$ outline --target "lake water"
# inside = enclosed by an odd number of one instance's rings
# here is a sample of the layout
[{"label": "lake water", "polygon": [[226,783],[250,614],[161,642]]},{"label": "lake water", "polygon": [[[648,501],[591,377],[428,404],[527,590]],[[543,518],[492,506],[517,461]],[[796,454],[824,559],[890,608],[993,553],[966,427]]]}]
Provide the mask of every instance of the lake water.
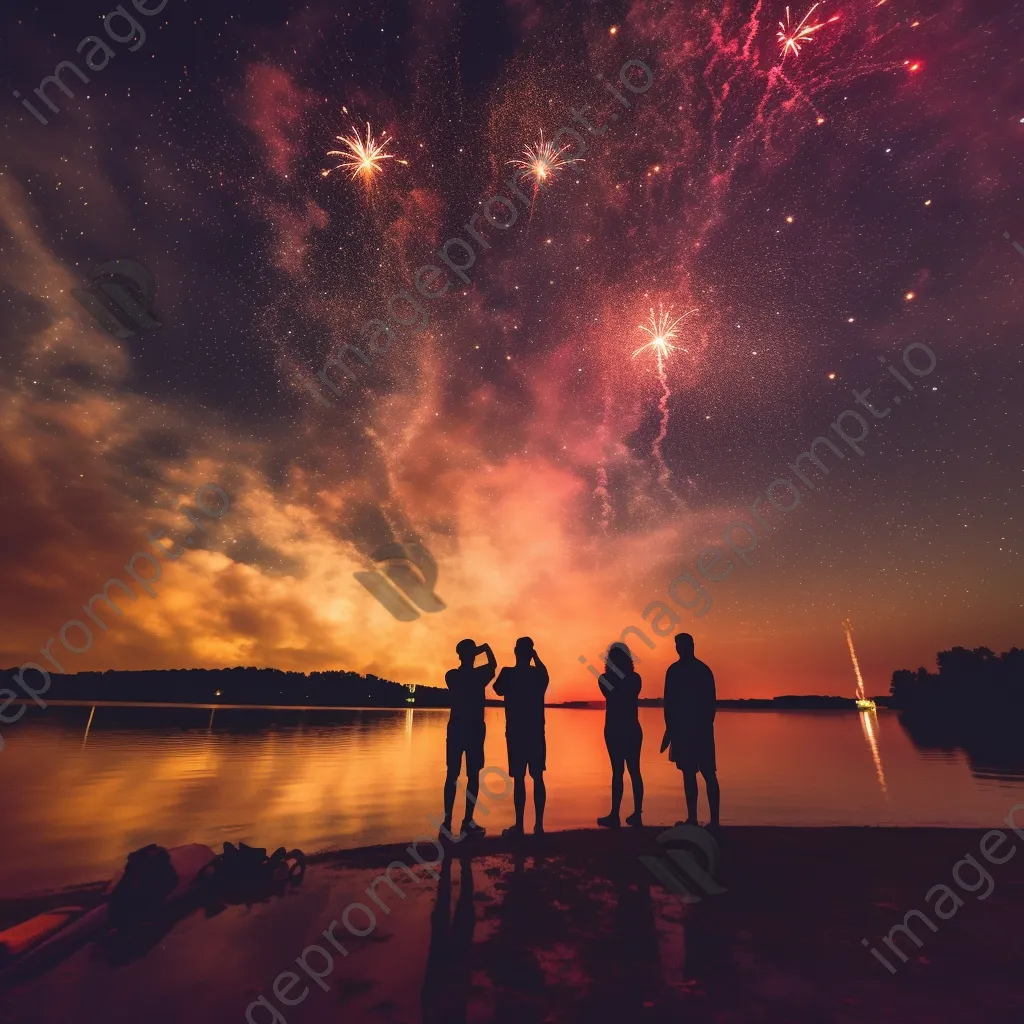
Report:
[{"label": "lake water", "polygon": [[[7,746],[0,755],[4,841],[0,846],[0,897],[112,876],[130,851],[152,842],[167,846],[199,841],[219,849],[224,841],[315,850],[402,841],[432,830],[427,816],[440,812],[447,710],[260,711],[58,706],[28,714],[6,732]],[[916,749],[894,713],[720,711],[715,722],[724,825],[935,825],[995,827],[1024,795],[1024,779],[971,764],[962,751],[933,752]],[[608,809],[610,772],[603,740],[603,711],[548,708],[548,830],[589,826]],[[640,711],[644,732],[645,820],[666,825],[685,816],[681,775],[658,751],[664,725],[660,708]],[[500,799],[503,783],[496,773],[489,778],[491,812],[477,819],[492,832],[513,822],[512,795]],[[502,708],[487,709],[486,764],[506,769]],[[623,814],[632,810],[628,779]],[[702,793],[700,819],[708,816]]]}]

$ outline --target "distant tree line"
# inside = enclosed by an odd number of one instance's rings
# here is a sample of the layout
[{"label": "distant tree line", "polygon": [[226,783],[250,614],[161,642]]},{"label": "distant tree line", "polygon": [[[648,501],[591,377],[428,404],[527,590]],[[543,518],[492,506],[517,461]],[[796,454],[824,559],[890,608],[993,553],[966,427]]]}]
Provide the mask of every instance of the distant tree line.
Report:
[{"label": "distant tree line", "polygon": [[916,709],[943,712],[1024,708],[1024,651],[1015,647],[999,655],[984,647],[968,650],[962,646],[937,653],[937,674],[922,667],[915,672],[903,669],[894,671],[890,690],[894,706],[904,709]]},{"label": "distant tree line", "polygon": [[[85,672],[72,675],[53,675],[50,689],[42,700],[71,700],[299,706],[397,707],[448,707],[449,701],[447,689],[417,685],[413,693],[407,686],[372,675],[345,671],[329,671],[306,674],[269,668],[237,667],[224,669],[203,669]],[[20,692],[13,680],[14,669],[2,672],[6,686]]]}]

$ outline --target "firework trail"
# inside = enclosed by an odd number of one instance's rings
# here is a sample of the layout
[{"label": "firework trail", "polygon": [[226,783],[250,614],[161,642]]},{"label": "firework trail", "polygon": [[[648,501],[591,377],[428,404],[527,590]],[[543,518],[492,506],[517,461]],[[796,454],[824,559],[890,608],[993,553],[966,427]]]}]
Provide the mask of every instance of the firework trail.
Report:
[{"label": "firework trail", "polygon": [[652,451],[659,466],[658,483],[667,491],[671,492],[668,486],[670,472],[664,460],[661,446],[667,435],[669,419],[668,403],[670,396],[669,386],[664,370],[663,361],[659,352],[658,361],[658,376],[662,386],[662,395],[659,401],[659,410],[661,417],[659,431],[652,445]]},{"label": "firework trail", "polygon": [[[729,200],[738,172],[744,182],[749,168],[769,173],[790,158],[801,134],[824,126],[848,87],[867,76],[920,72],[922,62],[908,58],[905,21],[893,16],[886,5],[877,10],[872,5],[852,5],[826,18],[826,0],[819,0],[799,24],[791,23],[784,35],[787,40],[804,32],[804,38],[791,40],[800,51],[799,59],[786,58],[794,48],[785,46],[778,30],[787,26],[765,0],[756,0],[752,6],[739,0],[722,0],[721,5],[693,7],[690,16],[695,34],[705,40],[706,61],[701,77],[711,115],[706,144],[706,161],[700,172],[704,206],[693,228],[701,240],[719,228],[729,216]],[[803,49],[809,28],[813,28],[813,61]],[[820,26],[809,24],[814,16],[822,19]]]},{"label": "firework trail", "polygon": [[671,394],[663,360],[677,347],[672,343],[679,338],[678,326],[685,318],[698,310],[692,309],[674,319],[659,306],[658,315],[651,308],[649,322],[645,325],[639,325],[639,329],[651,337],[650,341],[634,351],[633,358],[649,349],[656,354],[658,378],[662,386],[662,394],[659,402],[660,422],[659,431],[652,445],[652,454],[659,466],[658,479],[659,485],[678,502],[679,499],[669,487],[670,471],[663,457],[662,444],[667,436],[669,421],[669,402]]},{"label": "firework trail", "polygon": [[853,644],[852,633],[852,627],[849,619],[844,619],[842,623],[845,632],[846,638],[857,680],[857,699],[862,700],[866,700],[864,689],[863,679]]},{"label": "firework trail", "polygon": [[597,483],[593,493],[600,499],[601,519],[602,531],[607,532],[610,526],[612,517],[612,506],[608,488],[607,455],[609,440],[608,422],[611,405],[611,396],[606,386],[604,397],[604,409],[599,428],[600,458],[597,467]]},{"label": "firework trail", "polygon": [[[877,722],[877,713],[874,706],[871,702],[870,705],[860,711],[859,715],[863,732],[871,753],[876,772],[882,792],[888,800],[887,787],[876,734]],[[866,701],[863,679],[853,644],[852,633],[852,625],[849,619],[844,619],[842,623],[857,681],[857,700]]]}]

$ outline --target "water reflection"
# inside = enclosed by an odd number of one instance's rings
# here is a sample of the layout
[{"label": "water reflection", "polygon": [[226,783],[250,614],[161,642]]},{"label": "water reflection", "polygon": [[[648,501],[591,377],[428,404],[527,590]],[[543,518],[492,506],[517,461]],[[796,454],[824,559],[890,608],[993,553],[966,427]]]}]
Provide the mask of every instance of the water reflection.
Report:
[{"label": "water reflection", "polygon": [[[219,849],[224,841],[315,850],[411,840],[440,808],[444,775],[446,711],[442,709],[346,710],[112,707],[97,704],[27,713],[0,757],[5,794],[5,827],[18,841],[0,845],[0,896],[109,877],[129,852],[153,841],[167,846],[200,841]],[[963,739],[902,727],[895,713],[861,713],[859,730],[847,711],[721,711],[715,722],[725,825],[943,825],[991,827],[1005,816],[1008,786],[1020,789],[1023,772],[1006,767],[1012,757],[967,745],[967,757],[956,746]],[[548,826],[550,830],[589,827],[606,811],[609,770],[600,711],[548,709]],[[654,825],[672,823],[686,814],[681,776],[650,740],[642,749],[646,818]],[[486,763],[506,766],[502,710],[487,708]],[[484,823],[492,834],[513,822],[512,800],[496,801]],[[662,710],[644,707],[639,714],[647,738],[663,733]],[[935,742],[950,753],[940,758],[931,753]]]},{"label": "water reflection", "polygon": [[926,711],[900,713],[899,722],[917,749],[923,751],[940,751],[951,754],[961,751],[965,753],[973,774],[984,779],[1018,782],[1024,779],[1024,731],[1018,718],[1012,715],[996,716],[984,709],[964,708],[962,714],[956,717],[943,714],[931,714]]},{"label": "water reflection", "polygon": [[883,767],[880,755],[877,732],[878,723],[877,718],[877,710],[873,706],[869,709],[859,711],[858,715],[865,738],[869,745],[882,793],[888,801],[888,794]]},{"label": "water reflection", "polygon": [[91,706],[89,717],[87,721],[82,743],[82,748],[85,748],[88,738],[90,729],[95,713],[96,708]]}]

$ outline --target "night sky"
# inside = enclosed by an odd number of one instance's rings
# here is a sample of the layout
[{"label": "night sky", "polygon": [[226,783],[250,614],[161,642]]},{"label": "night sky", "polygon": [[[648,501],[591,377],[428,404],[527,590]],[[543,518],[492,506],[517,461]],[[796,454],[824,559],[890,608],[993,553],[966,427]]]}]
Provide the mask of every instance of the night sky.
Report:
[{"label": "night sky", "polygon": [[[865,0],[819,4],[804,25],[815,29],[784,56],[778,35],[785,4],[395,2],[389,5],[171,1],[152,17],[134,11],[145,41],[120,17],[103,26],[110,0],[14,5],[0,17],[5,91],[0,187],[1,665],[46,662],[42,646],[67,670],[255,665],[304,670],[344,668],[440,686],[461,637],[489,641],[504,664],[518,635],[531,635],[552,674],[554,700],[600,696],[586,668],[630,625],[645,695],[659,695],[674,631],[691,631],[725,698],[807,692],[853,694],[855,681],[841,621],[849,618],[868,693],[886,693],[892,670],[931,664],[939,648],[1022,645],[1022,301],[1024,87],[1022,6]],[[116,339],[72,297],[99,263],[135,259],[154,277],[156,327]],[[436,560],[439,609],[399,622],[354,576],[394,543],[420,546]],[[513,161],[564,129],[561,170],[508,187]],[[328,152],[368,126],[386,156],[372,172],[350,176]],[[141,596],[98,627],[81,606],[115,576]],[[177,511],[207,482],[231,497],[220,518]],[[54,113],[32,91],[62,61],[75,61],[90,83],[65,70]],[[315,376],[342,344],[383,349],[329,373],[335,392]],[[789,467],[817,436],[828,474],[801,462],[809,486]],[[483,215],[490,197],[508,198],[517,216],[506,230]],[[156,557],[145,531],[162,529],[183,548]],[[161,574],[149,597],[124,568],[137,551],[140,575]],[[437,254],[450,238],[453,262],[473,260],[466,285]],[[417,293],[414,275],[435,264],[438,297]],[[649,346],[661,316],[680,321],[661,349]],[[46,126],[19,104],[16,89],[47,116]],[[498,223],[512,216],[501,203],[487,208]]]}]

